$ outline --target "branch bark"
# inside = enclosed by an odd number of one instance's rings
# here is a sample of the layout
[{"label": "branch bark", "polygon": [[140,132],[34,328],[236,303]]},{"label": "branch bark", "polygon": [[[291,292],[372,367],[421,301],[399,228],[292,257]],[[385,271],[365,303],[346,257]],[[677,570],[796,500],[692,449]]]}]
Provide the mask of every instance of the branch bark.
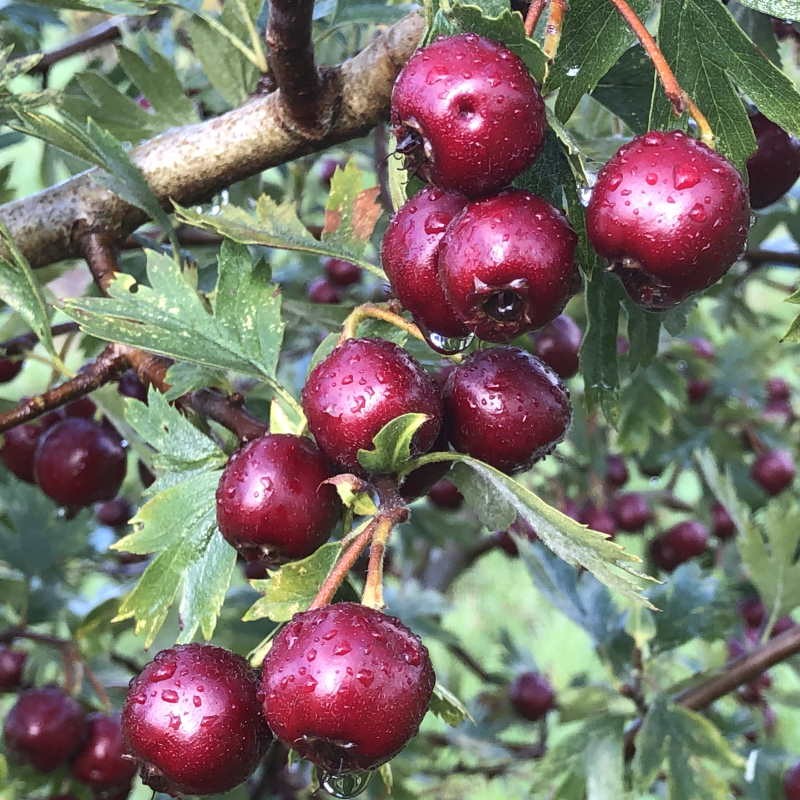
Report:
[{"label": "branch bark", "polygon": [[[130,155],[165,208],[174,200],[182,204],[198,203],[231,184],[269,168],[367,133],[372,127],[387,116],[392,86],[399,70],[418,46],[424,27],[423,16],[414,12],[381,33],[359,54],[334,69],[338,86],[335,115],[328,131],[320,138],[303,137],[286,125],[279,91],[253,100],[233,111],[200,123],[171,130],[136,147]],[[92,180],[97,171],[90,170],[30,197],[0,206],[0,219],[32,266],[39,267],[80,255],[80,234],[88,230],[105,230],[119,242],[146,220],[146,214]]]}]

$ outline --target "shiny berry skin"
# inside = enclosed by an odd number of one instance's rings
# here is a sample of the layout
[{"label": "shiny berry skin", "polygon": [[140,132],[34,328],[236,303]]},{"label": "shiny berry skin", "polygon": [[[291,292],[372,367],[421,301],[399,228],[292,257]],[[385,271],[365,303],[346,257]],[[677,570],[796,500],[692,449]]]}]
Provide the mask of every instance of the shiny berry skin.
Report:
[{"label": "shiny berry skin", "polygon": [[609,510],[590,503],[585,506],[579,513],[578,521],[587,526],[592,530],[607,534],[610,538],[614,538],[618,530],[617,520]]},{"label": "shiny berry skin", "polygon": [[783,780],[783,788],[785,800],[800,800],[800,762],[791,767],[784,773]]},{"label": "shiny berry skin", "polygon": [[760,629],[767,619],[767,611],[761,599],[756,596],[753,596],[742,599],[737,605],[738,611],[747,626],[752,629]]},{"label": "shiny berry skin", "polygon": [[313,303],[324,304],[337,304],[341,302],[342,297],[339,289],[326,278],[321,276],[312,280],[309,284],[307,290],[308,300]]},{"label": "shiny berry skin", "polygon": [[546,126],[544,104],[538,89],[522,60],[502,45],[472,33],[438,39],[413,55],[400,72],[394,87],[391,100],[391,120],[399,151],[407,157],[407,168],[427,181],[442,188],[461,192],[472,197],[488,195],[505,187],[534,161],[542,147]]},{"label": "shiny berry skin", "polygon": [[505,472],[512,473],[527,469],[537,460],[550,453],[563,438],[570,424],[572,411],[568,393],[554,372],[529,353],[514,347],[498,347],[476,352],[449,374],[443,393],[446,426],[450,442],[457,451],[466,453]]},{"label": "shiny berry skin", "polygon": [[50,428],[39,441],[34,460],[34,475],[37,483],[43,492],[61,505],[82,507],[115,497],[125,476],[126,468],[126,454],[118,439],[94,421],[78,417],[70,417]]},{"label": "shiny berry skin", "polygon": [[651,131],[624,145],[601,170],[587,210],[588,235],[595,250],[610,261],[634,301],[648,308],[666,308],[676,304],[693,292],[706,288],[720,279],[742,252],[748,232],[750,212],[746,189],[740,175],[729,161],[702,143],[678,131],[664,132]]},{"label": "shiny berry skin", "polygon": [[73,401],[65,405],[62,410],[64,417],[76,417],[88,419],[93,419],[97,411],[97,405],[88,397],[84,396]]},{"label": "shiny berry skin", "polygon": [[372,769],[394,757],[417,732],[432,695],[435,678],[428,652],[418,637],[395,618],[350,601],[297,614],[275,637],[262,669],[262,689],[265,717],[275,736],[321,768],[335,774]]},{"label": "shiny berry skin", "polygon": [[796,466],[792,454],[787,450],[771,450],[758,456],[752,466],[750,473],[752,479],[768,494],[772,496],[779,494],[793,483],[796,473]]},{"label": "shiny berry skin", "polygon": [[81,746],[87,732],[87,726],[84,711],[74,699],[57,687],[43,687],[22,692],[6,717],[4,728],[4,740],[8,752],[16,760],[28,763],[41,772],[52,772],[71,758]]},{"label": "shiny berry skin", "polygon": [[624,531],[634,533],[639,532],[653,520],[653,512],[650,504],[645,495],[638,492],[630,492],[619,495],[614,501],[612,511],[620,529]]},{"label": "shiny berry skin", "polygon": [[310,555],[328,539],[341,514],[341,506],[335,487],[323,483],[334,474],[327,459],[310,439],[288,434],[268,434],[246,444],[231,457],[221,476],[216,495],[218,527],[227,541],[248,557],[268,554],[272,557],[295,559]]},{"label": "shiny berry skin", "polygon": [[27,657],[26,651],[15,650],[9,647],[4,646],[0,646],[0,692],[12,692],[17,690],[22,684],[23,672]]},{"label": "shiny berry skin", "polygon": [[766,381],[765,388],[767,399],[769,401],[790,401],[792,390],[790,384],[782,378],[771,378]]},{"label": "shiny berry skin", "polygon": [[171,794],[205,795],[225,792],[246,780],[256,767],[270,740],[269,732],[264,722],[258,697],[258,677],[243,658],[227,650],[209,645],[187,644],[161,651],[131,683],[122,713],[122,728],[126,749],[138,760],[143,781],[153,789]]},{"label": "shiny berry skin", "polygon": [[74,759],[71,767],[72,775],[78,780],[96,790],[112,789],[130,782],[136,774],[136,765],[134,761],[123,757],[125,753],[119,717],[97,713],[87,716],[88,734],[85,742]]},{"label": "shiny berry skin", "polygon": [[329,258],[324,263],[324,268],[328,281],[335,286],[346,287],[359,282],[362,276],[362,271],[360,267],[355,264],[341,259],[333,258]]},{"label": "shiny berry skin", "polygon": [[446,479],[442,479],[432,486],[428,493],[428,498],[432,504],[438,508],[445,510],[457,510],[463,505],[464,497],[453,482]]},{"label": "shiny berry skin", "polygon": [[712,382],[708,379],[696,378],[691,378],[687,384],[687,398],[691,404],[701,404],[709,394],[713,386]]},{"label": "shiny berry skin", "polygon": [[650,549],[651,556],[655,564],[663,570],[671,572],[680,565],[705,552],[708,546],[708,531],[702,523],[695,521],[685,521],[675,525],[660,535],[651,542]]},{"label": "shiny berry skin", "polygon": [[417,454],[427,452],[435,442],[440,431],[442,412],[438,389],[435,383],[416,360],[400,347],[384,339],[348,339],[337,348],[311,372],[302,391],[302,403],[310,429],[322,451],[333,461],[345,468],[359,474],[364,473],[356,456],[360,449],[373,450],[373,439],[384,425],[401,415],[409,413],[422,413],[431,417],[416,431],[411,449]]},{"label": "shiny berry skin", "polygon": [[411,313],[418,325],[426,331],[450,338],[464,338],[470,331],[454,314],[445,296],[438,269],[439,247],[449,224],[463,209],[467,202],[465,195],[432,187],[425,187],[408,201],[393,217],[384,234],[381,251],[381,260],[394,292],[401,304]]},{"label": "shiny berry skin", "polygon": [[757,141],[757,149],[747,162],[749,181],[750,203],[753,209],[759,209],[769,206],[785,195],[800,176],[800,140],[790,135],[779,126],[760,113],[756,113],[749,116]]},{"label": "shiny berry skin", "polygon": [[726,509],[720,503],[716,502],[711,506],[711,524],[712,532],[718,539],[725,540],[732,538],[736,533],[735,523]]},{"label": "shiny berry skin", "polygon": [[548,713],[555,708],[556,696],[552,686],[545,676],[536,672],[526,672],[519,675],[512,684],[509,691],[509,697],[513,707],[518,714],[527,720],[534,721],[541,719]]},{"label": "shiny berry skin", "polygon": [[562,313],[535,334],[533,342],[533,351],[536,356],[555,371],[564,380],[571,378],[579,371],[579,356],[582,339],[582,331],[570,316]]},{"label": "shiny berry skin", "polygon": [[0,457],[7,468],[10,471],[20,479],[29,483],[34,483],[34,458],[39,440],[45,431],[45,426],[39,422],[33,422],[24,425],[20,425],[2,433],[3,444],[0,450]]},{"label": "shiny berry skin", "polygon": [[147,388],[144,383],[140,380],[135,370],[130,369],[121,375],[118,382],[118,393],[123,396],[133,398],[146,403],[148,393]]},{"label": "shiny berry skin", "polygon": [[574,257],[577,238],[564,215],[539,197],[523,191],[511,190],[487,199],[469,204],[448,227],[439,250],[439,274],[445,294],[456,317],[481,339],[494,342],[505,342],[523,333],[541,328],[560,314],[569,298],[581,284]]},{"label": "shiny berry skin", "polygon": [[23,359],[15,360],[7,358],[0,358],[0,383],[6,383],[12,381],[21,371],[23,364]]},{"label": "shiny berry skin", "polygon": [[629,479],[629,471],[624,458],[617,454],[609,454],[606,458],[606,466],[605,480],[608,485],[617,489],[626,484]]},{"label": "shiny berry skin", "polygon": [[123,498],[119,497],[112,500],[107,501],[98,506],[95,512],[96,519],[103,525],[111,527],[121,527],[126,525],[133,515],[133,510],[129,502]]}]

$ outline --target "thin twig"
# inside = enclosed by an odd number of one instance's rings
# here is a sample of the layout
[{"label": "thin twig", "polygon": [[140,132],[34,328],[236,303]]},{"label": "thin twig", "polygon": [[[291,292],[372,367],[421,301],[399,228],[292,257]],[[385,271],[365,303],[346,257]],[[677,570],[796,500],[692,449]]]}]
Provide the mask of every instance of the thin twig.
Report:
[{"label": "thin twig", "polygon": [[119,38],[122,34],[125,17],[117,16],[111,18],[92,27],[70,41],[44,54],[38,63],[30,70],[27,74],[46,74],[52,66],[69,57],[86,52],[102,45],[106,44]]},{"label": "thin twig", "polygon": [[[8,356],[21,355],[33,349],[39,341],[38,337],[34,332],[29,332],[0,343],[0,352],[4,353]],[[50,331],[53,338],[63,335],[79,331],[78,323],[70,322],[52,326]]]},{"label": "thin twig", "polygon": [[546,56],[550,61],[554,60],[557,52],[561,37],[564,19],[567,9],[567,4],[566,0],[551,0],[549,14],[545,29],[545,36],[543,46],[543,50]]},{"label": "thin twig", "polygon": [[484,682],[499,685],[505,683],[504,679],[500,676],[488,672],[481,666],[479,662],[462,647],[454,642],[447,645],[448,651],[460,662],[477,676]]},{"label": "thin twig", "polygon": [[754,249],[746,252],[741,259],[748,262],[754,267],[758,267],[766,265],[782,265],[800,267],[800,253],[780,251],[764,249]]},{"label": "thin twig", "polygon": [[547,1],[548,0],[533,0],[530,4],[524,22],[524,29],[527,37],[532,37]]}]

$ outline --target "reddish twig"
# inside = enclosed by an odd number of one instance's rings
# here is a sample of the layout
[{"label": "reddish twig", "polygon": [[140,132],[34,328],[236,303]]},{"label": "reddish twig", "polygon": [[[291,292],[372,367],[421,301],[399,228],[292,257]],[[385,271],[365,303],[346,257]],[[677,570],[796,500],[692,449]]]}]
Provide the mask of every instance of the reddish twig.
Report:
[{"label": "reddish twig", "polygon": [[527,37],[532,37],[542,13],[546,4],[547,0],[533,0],[529,5],[527,13],[525,17],[524,26],[525,33]]},{"label": "reddish twig", "polygon": [[561,37],[564,19],[568,7],[566,0],[551,0],[549,14],[545,29],[545,36],[543,46],[543,50],[549,61],[554,60],[557,52]]},{"label": "reddish twig", "polygon": [[748,250],[742,258],[742,260],[749,262],[753,268],[770,265],[783,265],[796,267],[800,267],[800,253],[794,253],[763,249]]},{"label": "reddish twig", "polygon": [[44,54],[38,63],[27,74],[46,74],[53,65],[71,56],[83,53],[115,40],[121,36],[125,17],[113,17],[90,28],[72,40]]}]

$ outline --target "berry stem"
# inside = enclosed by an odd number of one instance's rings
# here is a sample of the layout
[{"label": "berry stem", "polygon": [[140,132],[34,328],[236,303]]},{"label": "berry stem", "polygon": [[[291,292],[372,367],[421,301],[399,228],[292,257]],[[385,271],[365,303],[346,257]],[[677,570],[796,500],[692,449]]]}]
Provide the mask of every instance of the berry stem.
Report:
[{"label": "berry stem", "polygon": [[524,23],[524,28],[526,36],[530,38],[533,34],[546,4],[547,0],[532,0],[527,12]]},{"label": "berry stem", "polygon": [[426,342],[425,338],[418,327],[392,311],[386,305],[380,304],[366,303],[355,308],[344,322],[341,335],[339,340],[339,344],[351,338],[356,338],[359,324],[364,320],[369,318],[378,319],[389,323],[421,341]]},{"label": "berry stem", "polygon": [[380,611],[385,607],[383,592],[383,583],[384,561],[386,546],[394,525],[393,519],[387,517],[379,517],[372,539],[366,580],[361,600],[362,604]]},{"label": "berry stem", "polygon": [[545,36],[543,46],[544,52],[549,61],[554,60],[557,52],[561,37],[564,19],[567,9],[567,4],[566,0],[551,0],[549,16],[545,28]]},{"label": "berry stem", "polygon": [[680,115],[686,110],[697,124],[701,140],[712,148],[714,143],[714,135],[711,127],[707,119],[694,102],[682,88],[658,44],[626,0],[610,0],[639,40],[647,54],[653,63],[662,85],[666,96],[672,105],[676,115]]}]

